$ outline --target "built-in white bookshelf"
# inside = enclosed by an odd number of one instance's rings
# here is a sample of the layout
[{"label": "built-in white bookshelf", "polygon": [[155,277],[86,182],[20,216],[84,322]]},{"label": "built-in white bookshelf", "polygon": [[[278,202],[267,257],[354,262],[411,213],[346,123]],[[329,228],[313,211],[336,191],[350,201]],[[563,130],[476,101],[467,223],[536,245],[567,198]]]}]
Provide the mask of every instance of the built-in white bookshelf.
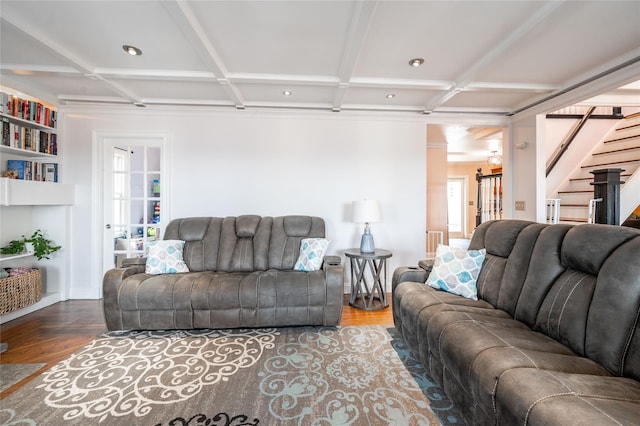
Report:
[{"label": "built-in white bookshelf", "polygon": [[[25,94],[0,86],[0,120],[2,127],[0,146],[0,191],[0,246],[5,246],[10,240],[19,239],[23,235],[30,236],[35,230],[40,229],[57,244],[62,246],[61,250],[53,254],[49,260],[38,260],[30,254],[0,255],[0,267],[38,267],[42,274],[42,293],[40,301],[30,306],[0,316],[1,324],[68,298],[68,281],[67,277],[70,260],[70,207],[75,202],[75,185],[62,182],[58,174],[61,157],[58,147],[57,114],[55,107]],[[7,170],[16,170],[7,166],[11,159],[13,165],[27,164],[30,169],[28,175],[23,174],[21,179],[3,176]],[[16,104],[7,108],[7,101],[18,102],[22,103],[21,108],[28,108],[31,112],[25,117],[25,109],[17,111]],[[50,174],[44,175],[44,165],[49,165]]]}]

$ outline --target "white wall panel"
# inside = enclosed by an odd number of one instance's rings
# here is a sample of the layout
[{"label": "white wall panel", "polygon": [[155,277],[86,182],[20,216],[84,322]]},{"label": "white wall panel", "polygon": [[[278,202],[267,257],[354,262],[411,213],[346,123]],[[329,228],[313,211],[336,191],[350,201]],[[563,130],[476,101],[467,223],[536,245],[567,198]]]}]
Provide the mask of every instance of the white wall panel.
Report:
[{"label": "white wall panel", "polygon": [[303,214],[324,217],[328,235],[332,242],[328,253],[342,255],[346,248],[358,247],[362,226],[350,222],[351,201],[361,198],[375,198],[381,202],[383,222],[371,225],[377,247],[393,250],[393,256],[388,263],[389,288],[392,271],[398,266],[415,264],[424,254],[426,153],[426,126],[422,119],[413,120],[375,117],[316,114],[278,114],[241,111],[234,113],[205,113],[200,110],[182,112],[128,110],[124,112],[109,110],[77,111],[66,109],[64,138],[65,182],[77,184],[76,202],[72,209],[72,230],[71,295],[101,297],[101,282],[89,266],[100,253],[91,253],[94,216],[99,214],[94,205],[101,195],[92,193],[92,180],[101,173],[99,164],[92,167],[92,132],[154,133],[165,132],[171,135],[171,181],[161,183],[171,188],[171,206],[162,206],[163,213],[173,218],[191,216],[234,216],[244,214],[270,215]]}]

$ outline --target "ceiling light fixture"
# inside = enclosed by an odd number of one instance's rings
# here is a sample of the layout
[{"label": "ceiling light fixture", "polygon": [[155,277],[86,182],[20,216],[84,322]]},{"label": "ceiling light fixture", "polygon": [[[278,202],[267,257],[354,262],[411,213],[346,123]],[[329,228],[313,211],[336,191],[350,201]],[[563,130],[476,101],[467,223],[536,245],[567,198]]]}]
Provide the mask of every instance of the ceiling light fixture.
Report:
[{"label": "ceiling light fixture", "polygon": [[281,93],[285,96],[291,96],[292,94],[292,92],[288,90],[286,90]]},{"label": "ceiling light fixture", "polygon": [[387,99],[391,99],[395,98],[396,95],[392,93],[390,93],[386,95],[386,97]]},{"label": "ceiling light fixture", "polygon": [[142,55],[142,51],[138,48],[133,46],[127,45],[123,45],[122,47],[124,51],[130,55],[134,56],[138,56]]},{"label": "ceiling light fixture", "polygon": [[502,164],[502,156],[498,155],[497,156],[497,151],[492,151],[492,155],[488,157],[487,163],[491,166],[497,166]]},{"label": "ceiling light fixture", "polygon": [[424,59],[422,58],[414,58],[409,61],[409,65],[413,67],[417,67],[421,66],[424,62]]}]

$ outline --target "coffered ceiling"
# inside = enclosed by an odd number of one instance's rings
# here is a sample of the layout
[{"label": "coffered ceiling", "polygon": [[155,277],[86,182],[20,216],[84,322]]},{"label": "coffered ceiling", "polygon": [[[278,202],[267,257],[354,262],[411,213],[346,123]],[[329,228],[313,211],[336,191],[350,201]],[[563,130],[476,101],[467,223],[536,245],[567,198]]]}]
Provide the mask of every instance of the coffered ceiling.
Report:
[{"label": "coffered ceiling", "polygon": [[[55,104],[99,104],[180,105],[240,109],[304,109],[334,111],[369,111],[440,115],[472,114],[507,117],[614,72],[627,69],[640,78],[640,1],[632,1],[288,1],[27,1],[1,0],[0,5],[0,66],[2,85],[28,91]],[[130,44],[142,50],[142,56],[130,56],[121,46]],[[424,58],[424,63],[416,68],[408,63],[413,58]]]}]

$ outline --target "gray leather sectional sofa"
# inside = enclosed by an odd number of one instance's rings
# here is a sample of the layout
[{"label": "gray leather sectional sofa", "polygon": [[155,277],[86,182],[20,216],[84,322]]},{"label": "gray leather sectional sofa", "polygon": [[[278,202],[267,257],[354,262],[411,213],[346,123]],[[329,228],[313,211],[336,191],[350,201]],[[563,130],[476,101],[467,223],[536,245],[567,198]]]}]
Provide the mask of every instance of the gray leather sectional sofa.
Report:
[{"label": "gray leather sectional sofa", "polygon": [[393,312],[395,324],[414,354],[418,356],[470,424],[479,425],[640,425],[640,232],[636,229],[606,225],[548,225],[516,220],[485,222],[475,230],[469,249],[486,248],[487,252],[478,280],[478,302],[425,286],[429,268],[398,268],[393,275]]},{"label": "gray leather sectional sofa", "polygon": [[300,252],[302,238],[325,238],[325,224],[322,218],[307,216],[263,217],[252,215],[225,218],[207,217],[175,219],[166,226],[164,240],[185,240],[183,256],[190,272],[182,273],[151,275],[145,273],[146,258],[126,259],[123,267],[110,270],[105,274],[103,284],[103,305],[108,330],[151,329],[236,328],[306,325],[337,325],[341,318],[343,298],[343,269],[340,256],[325,256],[321,271],[304,272],[293,269]]}]

